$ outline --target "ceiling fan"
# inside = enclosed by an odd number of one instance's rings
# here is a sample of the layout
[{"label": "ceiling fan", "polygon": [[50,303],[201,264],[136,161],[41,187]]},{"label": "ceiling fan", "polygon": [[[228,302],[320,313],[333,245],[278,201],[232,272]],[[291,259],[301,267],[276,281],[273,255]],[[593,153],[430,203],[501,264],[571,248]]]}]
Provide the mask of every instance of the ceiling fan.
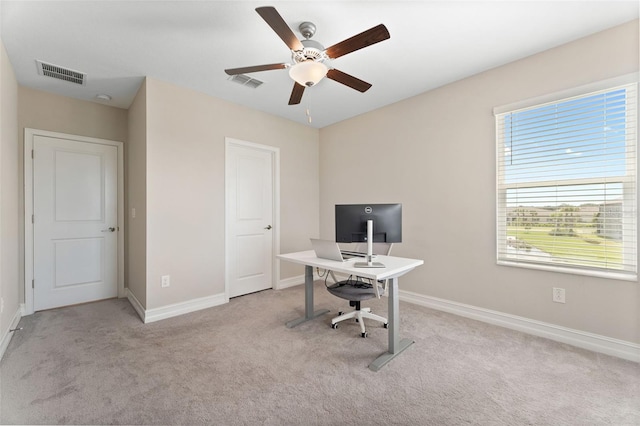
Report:
[{"label": "ceiling fan", "polygon": [[283,63],[269,64],[229,69],[224,70],[229,75],[233,75],[280,69],[289,69],[289,74],[294,81],[294,85],[289,101],[289,105],[299,104],[306,87],[310,87],[316,84],[325,76],[330,79],[361,92],[367,91],[372,85],[353,76],[326,65],[325,62],[339,57],[390,38],[390,34],[385,26],[381,24],[331,46],[325,49],[321,44],[311,39],[317,29],[312,22],[304,22],[298,27],[305,40],[299,40],[274,7],[267,6],[255,8],[257,12],[286,44],[291,51],[293,64]]}]

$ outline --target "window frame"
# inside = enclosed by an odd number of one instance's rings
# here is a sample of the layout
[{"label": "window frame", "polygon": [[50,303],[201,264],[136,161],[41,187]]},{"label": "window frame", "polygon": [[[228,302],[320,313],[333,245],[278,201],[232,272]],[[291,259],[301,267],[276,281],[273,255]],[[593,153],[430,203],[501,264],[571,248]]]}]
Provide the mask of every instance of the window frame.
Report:
[{"label": "window frame", "polygon": [[[495,119],[496,178],[496,265],[510,266],[580,275],[592,276],[637,282],[638,276],[638,217],[637,213],[638,193],[638,157],[637,153],[638,145],[638,111],[639,101],[638,88],[639,72],[625,75],[574,88],[497,107],[493,111]],[[633,130],[632,147],[636,152],[634,158],[624,157],[629,165],[633,167],[634,172],[632,176],[616,177],[616,182],[621,182],[623,187],[623,193],[628,194],[629,189],[635,189],[631,202],[632,218],[634,226],[632,232],[636,234],[631,236],[632,250],[623,250],[623,255],[628,259],[622,263],[633,260],[634,271],[617,271],[613,269],[600,268],[576,265],[564,266],[557,264],[527,261],[520,259],[507,259],[505,255],[507,244],[507,225],[500,222],[501,218],[506,221],[507,203],[507,194],[509,187],[523,187],[522,183],[507,184],[500,182],[503,162],[505,155],[501,142],[504,138],[501,134],[501,117],[508,113],[514,113],[520,110],[542,107],[547,104],[560,103],[579,97],[586,97],[595,92],[610,91],[627,87],[632,87],[634,96],[631,101],[635,102],[635,111],[627,111],[627,117],[630,113],[635,126]],[[572,179],[554,181],[554,186],[561,186],[565,184],[575,185],[579,180]],[[603,178],[588,178],[584,178],[580,183],[595,183],[610,182]],[[530,187],[550,187],[543,182],[532,182]],[[502,173],[503,179],[506,174]]]}]

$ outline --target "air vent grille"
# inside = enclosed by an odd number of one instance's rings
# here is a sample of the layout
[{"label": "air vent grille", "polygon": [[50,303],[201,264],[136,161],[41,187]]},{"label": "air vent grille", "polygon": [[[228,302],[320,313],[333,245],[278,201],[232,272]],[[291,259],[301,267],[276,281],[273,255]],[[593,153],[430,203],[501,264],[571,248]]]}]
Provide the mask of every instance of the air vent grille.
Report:
[{"label": "air vent grille", "polygon": [[256,88],[263,84],[263,82],[259,80],[253,78],[247,75],[243,74],[238,74],[230,77],[229,80],[235,82],[244,86],[250,87],[255,89]]},{"label": "air vent grille", "polygon": [[81,85],[86,85],[86,74],[81,72],[68,69],[55,65],[47,63],[37,60],[38,74],[54,78],[76,84]]}]

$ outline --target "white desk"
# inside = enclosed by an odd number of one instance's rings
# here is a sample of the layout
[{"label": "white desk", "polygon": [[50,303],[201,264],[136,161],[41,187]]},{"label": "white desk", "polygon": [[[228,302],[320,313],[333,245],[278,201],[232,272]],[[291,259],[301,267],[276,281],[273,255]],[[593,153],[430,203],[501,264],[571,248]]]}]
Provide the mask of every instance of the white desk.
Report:
[{"label": "white desk", "polygon": [[378,255],[375,260],[384,264],[386,268],[355,268],[354,263],[359,260],[352,259],[345,262],[341,262],[318,258],[313,250],[279,255],[278,259],[305,265],[305,313],[304,317],[287,322],[286,326],[291,328],[329,312],[328,310],[322,310],[314,311],[313,304],[313,268],[315,267],[376,280],[384,280],[389,279],[388,298],[388,351],[377,358],[369,365],[370,370],[377,371],[412,344],[415,342],[409,339],[399,339],[399,322],[398,278],[425,262],[421,260]]}]

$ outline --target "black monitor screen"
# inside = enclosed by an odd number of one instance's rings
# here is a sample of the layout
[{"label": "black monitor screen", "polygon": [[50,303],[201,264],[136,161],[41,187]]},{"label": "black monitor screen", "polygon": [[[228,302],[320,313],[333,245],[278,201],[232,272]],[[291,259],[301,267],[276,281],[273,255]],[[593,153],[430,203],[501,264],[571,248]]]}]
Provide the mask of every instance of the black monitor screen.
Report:
[{"label": "black monitor screen", "polygon": [[335,205],[336,242],[348,243],[363,242],[367,242],[367,220],[373,220],[373,242],[400,243],[402,240],[402,204],[399,203],[395,204],[359,204]]}]

